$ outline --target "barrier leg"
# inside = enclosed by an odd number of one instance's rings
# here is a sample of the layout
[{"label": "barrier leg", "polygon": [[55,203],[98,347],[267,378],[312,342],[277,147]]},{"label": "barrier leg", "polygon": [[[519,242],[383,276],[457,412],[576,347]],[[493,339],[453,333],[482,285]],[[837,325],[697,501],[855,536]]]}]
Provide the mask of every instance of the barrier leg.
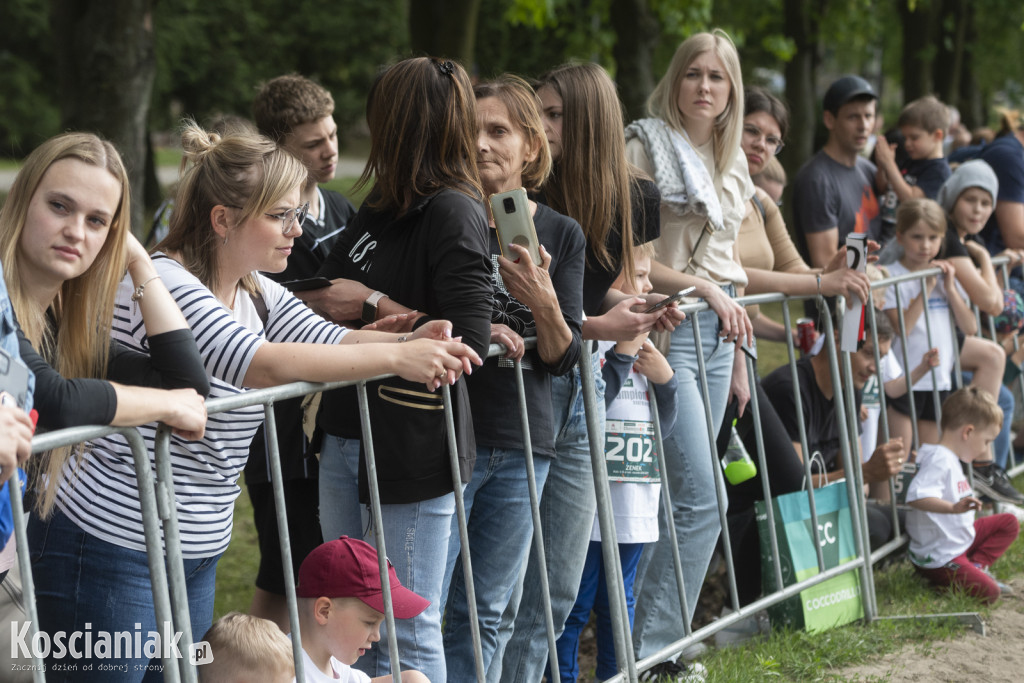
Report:
[{"label": "barrier leg", "polygon": [[598,519],[601,532],[603,558],[607,582],[608,599],[617,660],[620,669],[625,671],[629,683],[636,683],[637,674],[629,626],[629,619],[611,501],[605,456],[603,449],[604,439],[596,415],[596,390],[590,353],[584,353],[580,363],[582,385],[597,502]]},{"label": "barrier leg", "polygon": [[389,573],[387,565],[387,553],[383,528],[379,490],[366,392],[366,382],[358,382],[357,393],[362,431],[362,440],[366,465],[375,543],[378,553],[378,567],[381,578],[382,596],[385,608],[385,622],[387,627],[389,651],[393,682],[401,683],[400,668]]},{"label": "barrier leg", "polygon": [[272,485],[274,498],[286,597],[290,625],[296,681],[304,681],[304,660],[302,653],[301,637],[295,589],[296,582],[292,560],[282,472],[274,406],[272,402],[264,405],[265,422],[264,426],[268,460],[270,464]]},{"label": "barrier leg", "polygon": [[[179,641],[179,651],[186,654],[194,641],[192,634],[186,582],[176,508],[173,477],[170,461],[169,446],[170,428],[161,423],[156,433],[154,451],[156,470],[155,492],[163,521],[164,548],[166,555],[167,573],[175,630],[181,634]],[[195,667],[183,664],[181,668],[181,680],[185,683],[196,683],[197,677]]]},{"label": "barrier leg", "polygon": [[[464,574],[464,581],[474,655],[474,663],[478,682],[483,683],[485,679],[479,628],[479,623],[469,545],[467,521],[458,456],[454,419],[449,384],[442,384],[442,391],[448,438],[450,462],[456,506],[456,514],[462,550],[461,555]],[[393,674],[397,671],[395,663],[392,663]],[[396,678],[396,683],[401,679]]]},{"label": "barrier leg", "polygon": [[[514,366],[519,407],[530,505],[533,523],[533,546],[537,556],[540,569],[539,578],[549,651],[549,666],[553,676],[557,677],[559,670],[557,655],[557,644],[551,606],[549,582],[547,572],[547,560],[544,547],[543,526],[540,513],[540,497],[537,486],[525,391],[521,361],[516,359]],[[583,354],[580,362],[589,361],[587,354]],[[524,558],[524,569],[528,558]]]}]

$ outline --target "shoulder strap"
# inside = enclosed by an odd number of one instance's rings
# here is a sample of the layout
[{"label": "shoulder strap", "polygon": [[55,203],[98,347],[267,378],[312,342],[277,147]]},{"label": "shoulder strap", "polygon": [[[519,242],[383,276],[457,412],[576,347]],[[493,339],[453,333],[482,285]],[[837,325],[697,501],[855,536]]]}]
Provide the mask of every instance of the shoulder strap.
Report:
[{"label": "shoulder strap", "polygon": [[265,331],[267,327],[269,318],[269,312],[265,301],[261,293],[250,293],[249,295],[252,302],[263,325]]},{"label": "shoulder strap", "polygon": [[766,209],[761,201],[755,193],[751,198],[762,217],[762,222],[766,224]]}]

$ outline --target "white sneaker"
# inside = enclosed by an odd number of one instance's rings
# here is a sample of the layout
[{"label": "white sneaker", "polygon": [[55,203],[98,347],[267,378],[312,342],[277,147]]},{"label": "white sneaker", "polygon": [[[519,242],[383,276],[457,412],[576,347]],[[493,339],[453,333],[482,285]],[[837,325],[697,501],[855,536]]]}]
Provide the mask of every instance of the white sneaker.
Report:
[{"label": "white sneaker", "polygon": [[1024,522],[1024,509],[1016,505],[1010,503],[996,502],[992,504],[996,513],[1006,513],[1013,514],[1020,522]]},{"label": "white sneaker", "polygon": [[[732,624],[714,634],[715,643],[717,647],[726,647],[747,642],[762,634],[760,611]],[[720,616],[724,617],[733,613],[732,609],[724,605]]]}]

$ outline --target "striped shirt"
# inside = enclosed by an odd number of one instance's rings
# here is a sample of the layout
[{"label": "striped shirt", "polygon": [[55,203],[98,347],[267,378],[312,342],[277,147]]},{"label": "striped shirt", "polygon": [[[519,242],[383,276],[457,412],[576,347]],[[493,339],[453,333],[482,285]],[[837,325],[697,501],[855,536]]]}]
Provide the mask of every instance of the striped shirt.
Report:
[{"label": "striped shirt", "polygon": [[[266,331],[251,299],[241,288],[236,293],[234,309],[228,310],[202,283],[175,260],[155,254],[154,265],[191,326],[211,383],[210,399],[239,394],[246,390],[240,387],[256,351],[265,341],[337,344],[348,330],[323,320],[281,286],[260,275],[256,275],[269,314]],[[236,481],[244,467],[253,435],[265,419],[262,404],[210,415],[203,440],[188,443],[172,435],[170,442],[171,461],[183,556],[187,559],[210,557],[223,553],[230,541],[234,502],[240,491]],[[90,442],[84,456],[70,459],[64,470],[57,503],[61,510],[87,533],[122,547],[145,551],[145,540],[133,458],[126,440],[116,434]],[[129,299],[134,288],[127,277],[118,288],[112,336],[131,348],[148,353],[148,342],[141,314]],[[148,446],[152,465],[156,423],[138,428]]]}]

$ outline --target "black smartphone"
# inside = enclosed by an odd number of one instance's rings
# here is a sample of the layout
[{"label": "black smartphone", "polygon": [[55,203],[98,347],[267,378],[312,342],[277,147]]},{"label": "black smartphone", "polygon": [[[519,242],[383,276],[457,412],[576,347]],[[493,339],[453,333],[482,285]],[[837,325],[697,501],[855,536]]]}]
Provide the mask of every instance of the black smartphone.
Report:
[{"label": "black smartphone", "polygon": [[330,280],[324,277],[313,277],[311,278],[299,279],[287,281],[280,283],[284,287],[293,292],[298,292],[318,289],[330,286],[332,284]]},{"label": "black smartphone", "polygon": [[695,286],[691,286],[654,304],[643,311],[643,313],[651,313],[662,309],[672,304],[680,301],[695,290]]}]

